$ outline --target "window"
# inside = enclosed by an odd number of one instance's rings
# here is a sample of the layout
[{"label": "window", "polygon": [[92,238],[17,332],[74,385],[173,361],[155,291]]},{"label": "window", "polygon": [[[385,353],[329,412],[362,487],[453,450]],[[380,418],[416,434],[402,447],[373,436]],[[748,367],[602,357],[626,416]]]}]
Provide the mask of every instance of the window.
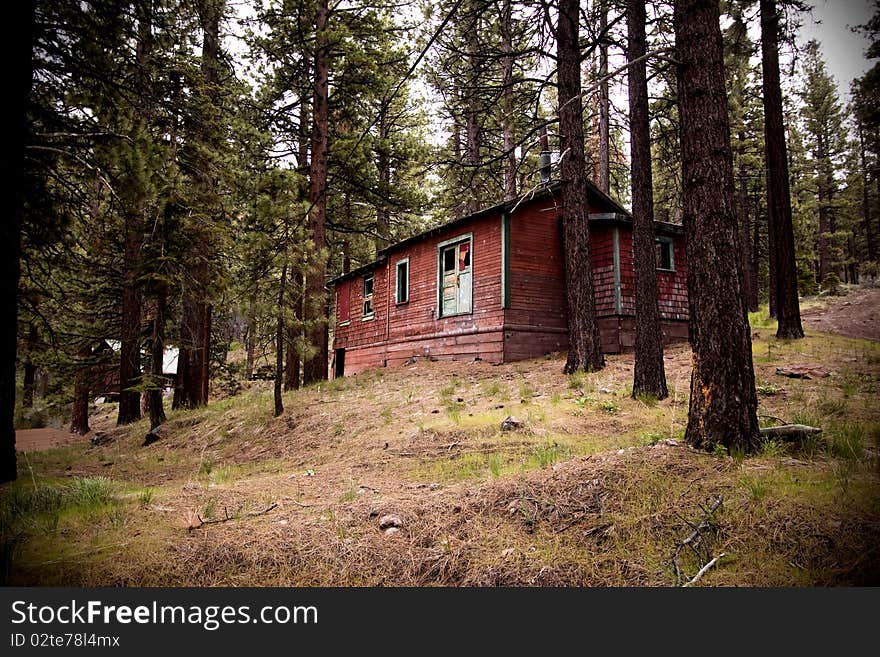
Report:
[{"label": "window", "polygon": [[373,274],[366,274],[363,278],[363,306],[362,319],[372,319],[374,314],[373,309],[373,298],[374,278]]},{"label": "window", "polygon": [[471,255],[472,235],[439,244],[439,315],[443,317],[452,315],[469,313],[472,309],[472,284]]},{"label": "window", "polygon": [[405,303],[409,301],[409,258],[397,262],[396,267],[396,303],[401,304]]},{"label": "window", "polygon": [[655,243],[656,261],[656,267],[661,270],[674,271],[674,244],[672,239],[661,237],[656,239]]}]

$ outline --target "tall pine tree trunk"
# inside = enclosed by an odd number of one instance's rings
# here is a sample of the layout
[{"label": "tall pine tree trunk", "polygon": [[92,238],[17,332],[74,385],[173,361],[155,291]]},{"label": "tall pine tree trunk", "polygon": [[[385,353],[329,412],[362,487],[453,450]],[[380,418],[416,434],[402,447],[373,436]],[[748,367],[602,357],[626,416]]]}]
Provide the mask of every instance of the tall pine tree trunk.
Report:
[{"label": "tall pine tree trunk", "polygon": [[480,60],[479,25],[479,12],[475,2],[469,2],[468,18],[470,22],[468,27],[467,48],[468,55],[467,60],[468,70],[466,78],[466,112],[465,116],[466,128],[466,161],[469,184],[463,189],[468,197],[466,211],[469,215],[480,210],[482,205],[481,191],[480,187],[476,182],[481,158],[480,147],[481,135],[479,91],[481,84],[479,64]]},{"label": "tall pine tree trunk", "polygon": [[274,406],[274,417],[280,416],[284,411],[282,395],[282,383],[284,376],[284,346],[285,338],[284,315],[284,294],[287,277],[287,262],[285,262],[282,268],[277,303],[276,318],[276,362],[274,384],[273,388]]},{"label": "tall pine tree trunk", "polygon": [[779,22],[775,0],[760,0],[762,56],[765,150],[769,224],[773,239],[775,256],[776,314],[778,321],[777,338],[803,338],[798,297],[797,273],[789,182],[788,161],[784,127],[778,53],[778,38]]},{"label": "tall pine tree trunk", "polygon": [[[124,425],[140,419],[141,414],[139,385],[142,381],[141,370],[141,331],[143,295],[140,282],[143,239],[146,222],[147,202],[146,179],[151,173],[141,166],[140,158],[133,153],[128,162],[129,170],[130,207],[125,209],[123,233],[123,246],[119,385],[120,391],[117,424]],[[152,112],[153,5],[151,0],[145,0],[137,6],[138,20],[138,33],[136,53],[136,88],[138,96],[138,105],[135,109],[133,136],[131,148],[147,148]]]},{"label": "tall pine tree trunk", "polygon": [[219,149],[222,136],[218,119],[220,110],[220,23],[225,10],[225,0],[200,0],[196,3],[203,34],[201,61],[202,87],[200,91],[202,118],[199,139],[201,143],[195,175],[203,217],[202,224],[193,228],[191,261],[188,272],[190,283],[184,293],[182,304],[183,314],[182,336],[183,340],[179,357],[186,365],[183,372],[178,371],[178,378],[182,378],[180,401],[175,390],[175,404],[193,408],[206,405],[209,399],[211,330],[213,308],[209,301],[211,270],[210,266],[216,250],[210,231],[210,224],[221,212],[214,171],[216,167],[212,159]]},{"label": "tall pine tree trunk", "polygon": [[858,142],[859,146],[859,153],[861,165],[862,189],[862,222],[866,240],[867,254],[867,260],[876,262],[877,258],[877,248],[872,225],[869,189],[869,172],[866,160],[866,150],[864,141],[863,126],[856,112]]},{"label": "tall pine tree trunk", "polygon": [[27,110],[33,75],[32,58],[35,6],[34,0],[22,0],[7,7],[4,16],[4,24],[7,31],[5,43],[12,45],[4,62],[8,90],[5,96],[5,112],[7,128],[4,132],[3,147],[0,151],[0,173],[7,186],[6,199],[7,207],[6,214],[0,222],[0,336],[0,482],[11,481],[17,478],[14,422],[17,340],[18,287],[20,275],[20,258],[24,179],[24,157],[29,129]]},{"label": "tall pine tree trunk", "polygon": [[301,272],[293,272],[290,277],[293,281],[293,288],[291,292],[293,321],[287,329],[287,347],[284,389],[288,391],[300,388],[301,364],[299,345],[301,334],[301,324],[303,313],[303,297],[302,293],[304,280]]},{"label": "tall pine tree trunk", "polygon": [[684,225],[686,240],[693,362],[686,441],[694,447],[711,450],[717,445],[750,454],[760,446],[750,332],[742,292],[734,193],[733,171],[718,0],[678,0],[675,5],[674,20],[678,64],[678,89],[682,166]]},{"label": "tall pine tree trunk", "polygon": [[829,212],[830,197],[827,168],[826,164],[828,159],[825,142],[821,132],[817,137],[817,151],[816,155],[817,165],[818,233],[819,273],[819,282],[823,282],[828,274],[832,271],[832,267],[828,234],[832,232],[830,223]]},{"label": "tall pine tree trunk", "polygon": [[155,307],[155,314],[152,325],[151,348],[151,386],[148,392],[150,425],[151,432],[166,421],[163,400],[164,378],[163,366],[164,358],[164,340],[166,295],[163,289],[156,292]]},{"label": "tall pine tree trunk", "polygon": [[379,140],[376,161],[380,194],[376,207],[376,253],[390,244],[390,213],[385,199],[390,191],[391,169],[389,147],[389,132],[387,122],[387,109],[384,105],[380,110],[380,116],[378,128],[379,132]]},{"label": "tall pine tree trunk", "polygon": [[[633,242],[636,294],[635,302],[636,330],[633,397],[647,394],[662,400],[668,396],[663,359],[663,350],[658,299],[653,212],[653,193],[651,164],[649,110],[646,65],[643,60],[629,65],[628,73],[631,143],[631,175],[633,230]],[[646,12],[644,3],[639,0],[628,0],[627,7],[628,49],[628,61],[633,62],[643,57],[647,50],[645,30]]]},{"label": "tall pine tree trunk", "polygon": [[[751,237],[751,227],[750,223],[751,211],[749,200],[746,164],[741,156],[738,167],[738,194],[739,200],[737,205],[740,225],[740,249],[742,261],[743,281],[743,289],[748,310],[753,313],[758,310],[757,282],[754,273],[753,253]],[[741,132],[739,136],[739,143],[744,144],[745,135]]]},{"label": "tall pine tree trunk", "polygon": [[254,282],[249,296],[248,303],[246,321],[246,354],[245,375],[247,380],[250,380],[254,371],[254,362],[256,346],[257,320],[256,316],[257,290],[257,283]]},{"label": "tall pine tree trunk", "polygon": [[36,366],[33,361],[33,355],[36,349],[38,337],[37,325],[34,321],[30,321],[27,342],[27,349],[24,360],[23,371],[22,407],[30,409],[33,405],[35,387],[36,371]]},{"label": "tall pine tree trunk", "polygon": [[[305,280],[302,271],[301,266],[291,273],[294,289],[292,308],[293,321],[287,329],[287,348],[284,389],[288,391],[300,388],[300,384],[302,367],[300,349],[303,319],[308,316],[304,311]],[[303,93],[301,97],[297,135],[298,139],[297,168],[304,180],[310,180],[310,168],[308,159],[310,136],[310,131],[312,120],[312,106],[307,93]],[[304,79],[308,79],[311,72],[311,64],[307,57],[303,57]]]},{"label": "tall pine tree trunk", "polygon": [[604,367],[599,330],[596,321],[594,289],[592,274],[585,165],[583,119],[581,88],[579,34],[579,0],[560,0],[556,38],[558,59],[558,89],[560,142],[563,155],[561,167],[564,258],[569,346],[568,356],[564,371],[568,374],[579,370],[594,371]]},{"label": "tall pine tree trunk", "polygon": [[316,44],[314,70],[315,76],[311,149],[311,161],[308,200],[311,209],[309,213],[309,227],[314,249],[314,263],[306,277],[306,301],[309,341],[316,353],[303,364],[303,380],[307,384],[328,379],[327,341],[327,319],[324,314],[326,292],[325,281],[326,260],[323,254],[326,244],[325,234],[326,224],[326,196],[328,153],[328,125],[329,61],[330,49],[327,24],[328,14],[328,0],[319,0],[316,17]]},{"label": "tall pine tree trunk", "polygon": [[514,63],[512,37],[512,5],[511,0],[504,0],[501,9],[501,21],[500,26],[502,59],[501,57],[502,79],[502,134],[504,158],[503,172],[504,178],[504,200],[512,200],[517,196],[516,175],[517,165],[515,151],[514,131],[513,82],[513,67]]},{"label": "tall pine tree trunk", "polygon": [[74,397],[72,406],[70,432],[81,435],[86,435],[90,432],[88,410],[90,391],[93,374],[93,367],[90,361],[92,353],[89,345],[84,345],[78,352],[78,366],[74,376]]},{"label": "tall pine tree trunk", "polygon": [[610,102],[608,81],[604,78],[608,75],[608,63],[607,28],[608,10],[604,0],[598,1],[600,39],[599,50],[599,107],[598,130],[599,134],[598,153],[598,177],[596,183],[600,190],[608,194],[610,189]]}]

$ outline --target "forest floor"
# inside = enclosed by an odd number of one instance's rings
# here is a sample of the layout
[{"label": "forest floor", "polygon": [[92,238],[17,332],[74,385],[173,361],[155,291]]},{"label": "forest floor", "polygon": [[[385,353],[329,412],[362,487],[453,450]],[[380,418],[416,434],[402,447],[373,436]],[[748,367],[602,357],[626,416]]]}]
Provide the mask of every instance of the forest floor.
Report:
[{"label": "forest floor", "polygon": [[[6,583],[27,585],[256,586],[470,585],[669,586],[687,582],[711,558],[723,555],[698,583],[709,586],[880,585],[880,343],[818,330],[850,331],[839,320],[854,317],[853,306],[876,318],[880,289],[804,305],[806,339],[778,341],[766,312],[752,314],[753,350],[762,426],[789,420],[822,427],[822,436],[797,446],[768,441],[757,456],[692,451],[684,443],[691,353],[686,344],[667,349],[665,365],[671,393],[667,400],[631,399],[632,354],[608,356],[606,369],[594,374],[563,375],[561,355],[497,366],[481,362],[418,362],[407,367],[380,369],[284,394],[285,414],[273,419],[271,382],[251,382],[236,396],[213,400],[207,409],[171,412],[159,442],[143,447],[146,421],[122,428],[113,427],[115,405],[99,405],[90,419],[101,444],[86,439],[20,457],[20,479],[0,492],[0,554]],[[776,368],[810,369],[810,378],[786,378]],[[688,548],[682,543],[703,519],[705,528]],[[500,424],[511,414],[521,425],[505,432]]]}]

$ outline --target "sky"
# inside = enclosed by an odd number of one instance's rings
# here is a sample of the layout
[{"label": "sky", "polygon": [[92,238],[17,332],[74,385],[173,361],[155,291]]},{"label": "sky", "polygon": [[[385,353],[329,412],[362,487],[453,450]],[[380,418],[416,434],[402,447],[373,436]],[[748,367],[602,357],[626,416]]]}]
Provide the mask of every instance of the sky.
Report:
[{"label": "sky", "polygon": [[852,32],[849,27],[865,24],[873,13],[872,3],[868,0],[810,0],[813,7],[812,18],[808,15],[803,16],[798,42],[802,45],[812,38],[819,41],[830,73],[834,76],[841,93],[841,100],[845,102],[849,100],[849,89],[851,80],[860,76],[870,68],[878,60],[870,61],[865,58],[865,52],[870,42],[864,35]]}]

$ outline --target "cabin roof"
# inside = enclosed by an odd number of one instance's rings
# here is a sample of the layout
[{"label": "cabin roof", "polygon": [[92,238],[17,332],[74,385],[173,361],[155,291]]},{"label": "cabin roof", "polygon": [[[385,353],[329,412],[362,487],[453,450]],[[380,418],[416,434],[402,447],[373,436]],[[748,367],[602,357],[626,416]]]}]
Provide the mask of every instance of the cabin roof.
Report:
[{"label": "cabin roof", "polygon": [[[385,261],[392,252],[420,241],[447,229],[488,216],[505,212],[514,212],[521,205],[545,198],[558,196],[561,191],[561,182],[557,180],[543,185],[527,194],[512,200],[500,202],[471,214],[460,217],[428,229],[401,241],[379,250],[375,260],[330,280],[328,284],[333,285],[369,272]],[[631,213],[587,179],[587,188],[588,198],[603,212],[590,214],[590,222],[605,222],[618,223],[631,222],[632,217]],[[659,222],[654,223],[662,234],[679,235],[682,231],[681,226]]]}]

